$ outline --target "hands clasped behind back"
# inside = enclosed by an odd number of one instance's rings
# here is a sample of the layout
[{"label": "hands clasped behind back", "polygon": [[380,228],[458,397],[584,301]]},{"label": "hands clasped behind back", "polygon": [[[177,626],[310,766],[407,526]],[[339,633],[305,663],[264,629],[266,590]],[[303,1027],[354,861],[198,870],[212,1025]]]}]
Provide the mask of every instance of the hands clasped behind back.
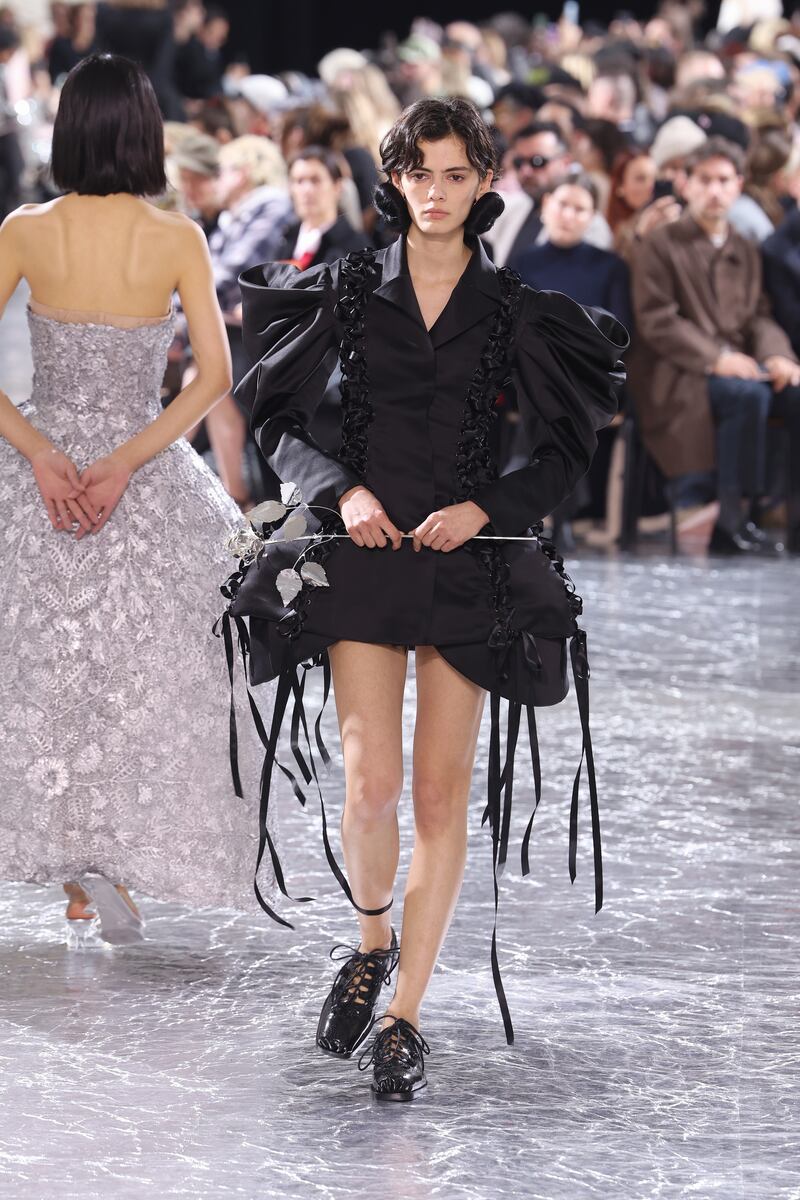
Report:
[{"label": "hands clasped behind back", "polygon": [[131,472],[118,455],[113,454],[98,460],[80,473],[70,457],[53,447],[39,451],[31,460],[32,470],[52,526],[56,532],[71,533],[79,540],[88,533],[97,533],[107,521],[125,490],[130,479]]}]

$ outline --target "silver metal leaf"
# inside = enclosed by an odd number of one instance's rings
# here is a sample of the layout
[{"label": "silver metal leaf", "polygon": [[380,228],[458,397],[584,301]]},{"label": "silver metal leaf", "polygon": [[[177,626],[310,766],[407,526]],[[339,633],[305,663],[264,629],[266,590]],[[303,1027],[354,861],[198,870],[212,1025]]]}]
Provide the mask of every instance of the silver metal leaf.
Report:
[{"label": "silver metal leaf", "polygon": [[292,539],[301,537],[306,532],[307,526],[306,518],[302,512],[295,510],[290,514],[281,527],[280,535],[284,540],[291,541]]},{"label": "silver metal leaf", "polygon": [[273,500],[268,500],[258,505],[247,513],[248,520],[252,523],[273,523],[281,519],[285,514],[287,510],[283,503]]},{"label": "silver metal leaf", "polygon": [[293,569],[288,568],[279,572],[276,579],[276,586],[284,605],[288,605],[298,594],[301,590],[303,585],[300,575]]},{"label": "silver metal leaf", "polygon": [[282,483],[280,489],[282,503],[288,507],[296,506],[302,502],[302,496],[299,489],[296,484],[290,482],[286,483]]},{"label": "silver metal leaf", "polygon": [[325,570],[320,564],[312,562],[306,562],[302,566],[300,571],[303,581],[314,587],[329,587],[329,582]]}]

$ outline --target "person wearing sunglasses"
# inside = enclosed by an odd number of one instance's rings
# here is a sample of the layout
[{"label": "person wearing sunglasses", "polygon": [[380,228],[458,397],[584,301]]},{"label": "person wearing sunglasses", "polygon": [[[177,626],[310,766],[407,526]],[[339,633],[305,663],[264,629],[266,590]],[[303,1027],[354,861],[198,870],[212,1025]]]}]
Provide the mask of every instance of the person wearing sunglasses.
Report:
[{"label": "person wearing sunglasses", "polygon": [[[512,140],[506,160],[509,173],[513,173],[522,190],[504,196],[506,207],[486,240],[490,243],[494,261],[499,266],[506,265],[533,246],[542,229],[541,214],[541,198],[554,182],[578,167],[566,144],[562,130],[555,122],[534,122],[519,131]],[[594,215],[586,236],[587,241],[602,249],[610,249],[613,237],[605,219],[598,210]]]}]

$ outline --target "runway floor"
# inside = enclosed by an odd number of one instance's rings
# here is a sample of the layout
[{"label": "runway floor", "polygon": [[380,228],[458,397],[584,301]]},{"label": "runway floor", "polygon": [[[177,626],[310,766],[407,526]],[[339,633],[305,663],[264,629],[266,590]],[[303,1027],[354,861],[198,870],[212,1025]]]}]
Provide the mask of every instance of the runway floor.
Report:
[{"label": "runway floor", "polygon": [[[294,934],[249,917],[144,901],[149,939],[139,948],[80,955],[61,945],[63,902],[59,890],[0,884],[0,1196],[15,1200],[139,1200],[145,1198],[332,1200],[490,1200],[523,1197],[527,1200],[770,1200],[800,1198],[800,819],[800,637],[796,616],[800,569],[796,563],[720,563],[651,559],[587,558],[571,565],[586,603],[593,666],[592,699],[606,857],[606,907],[593,916],[590,831],[582,824],[577,883],[570,887],[566,864],[569,795],[580,744],[574,696],[539,719],[545,784],[534,842],[533,880],[521,881],[512,861],[501,886],[500,955],[517,1032],[516,1045],[506,1047],[488,968],[492,918],[490,837],[480,826],[487,747],[481,739],[470,826],[470,857],[462,899],[431,990],[423,1029],[432,1046],[428,1093],[414,1106],[377,1106],[356,1066],[319,1055],[312,1042],[318,1011],[333,972],[326,951],[355,932],[350,911],[327,872],[313,815],[283,804],[283,839],[293,878],[322,899],[299,910]],[[515,845],[519,844],[532,796],[526,757],[519,754]],[[343,789],[338,760],[326,785],[334,811]],[[403,802],[403,843],[410,847],[409,804]],[[413,689],[409,688],[406,719],[413,723]]]}]

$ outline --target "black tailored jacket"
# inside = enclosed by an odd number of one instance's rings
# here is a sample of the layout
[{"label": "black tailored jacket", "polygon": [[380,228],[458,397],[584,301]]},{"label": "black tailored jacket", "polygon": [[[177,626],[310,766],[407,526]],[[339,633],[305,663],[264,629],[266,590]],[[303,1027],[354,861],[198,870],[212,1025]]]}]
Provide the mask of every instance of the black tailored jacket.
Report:
[{"label": "black tailored jacket", "polygon": [[[364,480],[335,454],[319,448],[309,428],[336,362],[344,331],[338,307],[341,262],[304,271],[268,264],[242,275],[244,345],[255,364],[238,388],[253,412],[253,426],[260,448],[281,480],[297,484],[307,504],[336,512],[339,496],[361,481],[374,492],[395,524],[405,533],[459,495],[456,462],[464,431],[465,397],[503,300],[498,272],[478,241],[470,241],[473,254],[446,307],[429,332],[424,325],[408,269],[404,237],[374,256],[377,268],[365,302],[365,350],[370,408]],[[575,631],[574,608],[568,604],[563,580],[534,540],[498,542],[507,571],[506,610],[515,636],[500,658],[490,644],[497,622],[497,594],[475,543],[446,554],[425,548],[415,554],[409,540],[398,550],[360,548],[347,539],[337,541],[325,564],[331,587],[315,589],[306,609],[302,637],[281,637],[292,606],[284,606],[275,587],[276,573],[297,560],[297,546],[275,544],[246,576],[233,608],[250,619],[254,681],[269,678],[340,639],[409,645],[432,644],[462,673],[486,688],[527,703],[554,704],[566,693],[564,639]],[[519,314],[507,353],[506,387],[513,387],[532,451],[529,465],[483,484],[471,497],[490,517],[491,526],[481,532],[519,538],[569,494],[589,464],[596,445],[595,431],[610,421],[617,408],[616,391],[624,376],[618,358],[629,342],[625,329],[607,313],[586,310],[564,296],[523,287]]]},{"label": "black tailored jacket", "polygon": [[[365,233],[356,231],[344,216],[340,215],[334,224],[322,234],[318,248],[308,268],[327,263],[331,263],[342,257],[351,251],[361,249],[369,244],[369,236]],[[300,228],[300,222],[296,221],[287,227],[278,251],[278,259],[291,259],[293,254]]]},{"label": "black tailored jacket", "polygon": [[800,356],[800,211],[795,211],[787,217],[774,233],[763,242],[762,251],[765,288],[770,299],[773,315],[789,337],[795,354]]}]

